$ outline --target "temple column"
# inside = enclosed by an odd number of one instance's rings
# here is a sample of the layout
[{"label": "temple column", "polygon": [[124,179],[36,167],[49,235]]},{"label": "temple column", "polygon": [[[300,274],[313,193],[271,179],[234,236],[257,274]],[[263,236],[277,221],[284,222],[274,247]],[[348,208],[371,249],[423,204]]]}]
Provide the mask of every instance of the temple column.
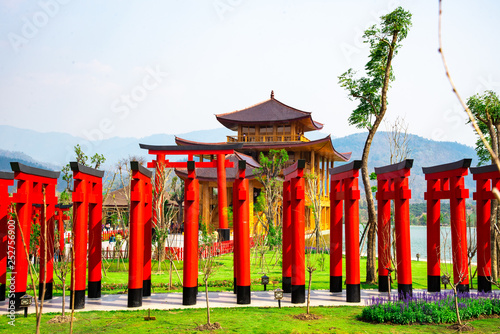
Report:
[{"label": "temple column", "polygon": [[227,196],[226,181],[225,158],[225,154],[217,154],[217,173],[218,195],[218,202],[219,224],[219,229],[218,229],[220,241],[225,241],[230,239],[230,229],[228,228],[227,209]]}]

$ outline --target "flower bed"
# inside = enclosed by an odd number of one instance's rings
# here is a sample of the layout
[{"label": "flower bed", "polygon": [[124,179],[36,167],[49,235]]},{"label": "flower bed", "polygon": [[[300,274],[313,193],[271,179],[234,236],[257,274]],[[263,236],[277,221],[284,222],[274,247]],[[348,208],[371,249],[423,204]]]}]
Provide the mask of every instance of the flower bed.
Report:
[{"label": "flower bed", "polygon": [[[400,300],[395,295],[392,299],[395,301],[388,301],[387,298],[377,297],[372,297],[367,306],[363,310],[361,316],[363,320],[381,323],[387,322],[397,324],[430,323],[448,323],[457,321],[453,291],[441,293],[414,293],[413,297]],[[458,306],[461,319],[465,320],[478,317],[482,315],[500,315],[500,294],[496,293],[475,293],[467,292],[458,294]]]}]

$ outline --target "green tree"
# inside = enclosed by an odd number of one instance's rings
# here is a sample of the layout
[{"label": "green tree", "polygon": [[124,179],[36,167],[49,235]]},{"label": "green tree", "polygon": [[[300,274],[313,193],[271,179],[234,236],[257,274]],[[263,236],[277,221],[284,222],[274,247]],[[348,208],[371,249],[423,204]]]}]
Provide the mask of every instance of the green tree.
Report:
[{"label": "green tree", "polygon": [[[104,155],[96,153],[91,158],[91,162],[89,165],[87,162],[89,157],[84,153],[79,144],[77,144],[74,148],[76,158],[76,162],[77,162],[85,166],[91,167],[97,169],[107,160]],[[69,163],[62,168],[63,177],[62,175],[63,180],[67,182],[67,186],[66,190],[71,193],[71,184],[73,179],[70,165]]]},{"label": "green tree", "polygon": [[[479,127],[485,135],[488,142],[489,142],[494,153],[498,155],[500,144],[500,138],[499,134],[500,126],[500,100],[496,93],[492,91],[485,91],[482,95],[478,94],[470,97],[467,101],[467,105],[478,122]],[[476,143],[476,151],[479,158],[479,164],[493,163],[492,158],[481,139],[479,137]]]},{"label": "green tree", "polygon": [[366,30],[363,36],[364,42],[370,44],[370,55],[365,67],[366,76],[359,78],[355,78],[355,72],[351,69],[339,76],[339,84],[348,91],[349,99],[359,101],[357,108],[352,112],[349,118],[349,123],[359,128],[366,128],[368,132],[362,155],[362,176],[368,207],[368,230],[366,278],[366,283],[376,283],[375,268],[376,259],[375,255],[376,218],[375,205],[371,188],[368,167],[368,159],[371,145],[376,132],[384,117],[387,110],[387,94],[390,84],[395,79],[392,70],[392,61],[401,46],[401,41],[406,38],[411,24],[411,13],[405,11],[401,6],[392,12],[381,17],[380,25],[375,25]]},{"label": "green tree", "polygon": [[264,201],[256,203],[261,205],[261,209],[265,215],[265,219],[259,215],[259,221],[264,228],[269,246],[275,246],[281,242],[279,235],[280,227],[282,188],[282,180],[279,178],[285,165],[289,158],[286,150],[270,150],[268,155],[266,156],[261,152],[259,159],[260,167],[254,170],[257,180],[263,185]]},{"label": "green tree", "polygon": [[[498,156],[500,149],[500,101],[498,95],[492,91],[486,91],[486,92],[469,97],[466,104],[477,121],[479,127],[488,143],[489,143],[494,154]],[[498,201],[494,200],[491,207],[491,248],[492,280],[498,280],[498,256],[499,250],[496,241],[499,237],[497,230],[499,213]],[[494,163],[494,159],[486,148],[480,137],[476,142],[476,150],[479,160],[479,165],[487,163]]]}]

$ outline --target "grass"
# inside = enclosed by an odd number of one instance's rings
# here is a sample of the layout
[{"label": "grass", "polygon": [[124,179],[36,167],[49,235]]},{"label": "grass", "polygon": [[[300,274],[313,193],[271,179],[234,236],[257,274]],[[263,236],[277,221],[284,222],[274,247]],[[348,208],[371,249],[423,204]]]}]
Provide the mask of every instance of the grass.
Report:
[{"label": "grass", "polygon": [[[274,288],[281,287],[282,274],[281,269],[281,258],[276,261],[276,257],[280,257],[279,253],[269,251],[265,256],[264,271],[259,261],[253,254],[251,260],[251,275],[252,283],[251,287],[252,291],[262,291],[263,287],[260,283],[260,278],[264,273],[270,277],[270,282],[277,281],[278,284],[274,286],[272,284],[267,288]],[[124,265],[120,260],[120,266],[115,259],[114,261],[109,261],[109,266],[106,276],[102,275],[103,294],[110,294],[123,293],[128,283],[128,262],[125,260],[125,270]],[[208,291],[232,291],[233,287],[233,254],[227,254],[217,258],[216,261],[219,266],[209,282],[210,286]],[[168,262],[162,262],[162,273],[157,273],[157,261],[152,261],[152,273],[153,293],[177,292],[182,288],[175,270],[172,274],[173,284],[177,286],[172,290],[167,289],[169,279],[168,266]],[[330,275],[329,270],[330,264],[328,255],[310,254],[311,262],[316,264],[317,269],[313,275],[313,289],[318,290],[329,290]],[[413,288],[418,289],[427,289],[427,267],[426,262],[418,261],[412,261]],[[377,289],[378,285],[370,285],[363,282],[365,276],[366,258],[362,257],[360,261],[361,273],[361,289]],[[54,281],[57,287],[54,291],[54,296],[62,296],[62,290],[58,287],[62,286],[58,278],[54,274]],[[175,262],[180,277],[182,280],[182,262]],[[324,256],[324,269],[322,271],[318,261]],[[69,291],[70,274],[68,274],[66,283]],[[345,257],[343,260],[343,276],[345,279]],[[108,287],[120,284],[119,288],[112,289]],[[477,287],[477,279],[473,279],[474,287]],[[397,282],[394,282],[393,288],[397,288]],[[161,283],[163,287],[155,286]],[[200,285],[203,281],[199,279]]]},{"label": "grass", "polygon": [[[407,326],[369,323],[358,320],[358,316],[361,312],[362,307],[324,307],[312,308],[312,313],[323,316],[320,320],[305,321],[294,319],[293,316],[305,312],[304,308],[297,308],[232,308],[229,312],[225,309],[212,309],[211,314],[212,322],[219,322],[223,328],[215,333],[452,333],[456,331],[447,328],[449,325],[413,325]],[[180,333],[196,333],[195,327],[206,322],[206,311],[202,309],[188,309],[164,311],[152,310],[151,315],[156,317],[157,321],[143,321],[146,311],[77,312],[75,316],[77,320],[74,324],[74,333],[157,333],[161,332]],[[5,315],[0,317],[0,332],[33,333],[35,326],[35,317],[32,313],[26,318],[20,317],[16,318],[14,328],[8,324],[8,319]],[[475,329],[475,333],[485,333],[500,332],[500,322],[498,318],[484,319],[469,322]],[[41,329],[41,333],[69,332],[69,324],[50,324],[46,322],[56,314],[43,314]]]},{"label": "grass", "polygon": [[[310,321],[297,320],[292,316],[305,312],[305,308],[300,307],[288,308],[231,308],[229,313],[227,309],[212,309],[211,314],[212,322],[219,322],[224,328],[217,333],[370,333],[452,333],[447,324],[439,325],[414,325],[410,326],[366,323],[358,319],[363,308],[359,306],[347,306],[345,307],[312,307],[312,313],[322,315],[323,319]],[[157,317],[157,321],[143,321],[144,311],[77,312],[75,325],[75,333],[115,333],[158,332],[195,333],[195,327],[206,322],[206,309],[186,309],[184,310],[153,310],[152,315]],[[225,286],[211,286],[209,291],[231,291],[233,279],[233,262],[232,253],[217,258],[219,268],[211,279],[212,283],[226,281]],[[312,254],[310,259],[318,268],[313,275],[313,289],[329,289],[329,255],[325,255],[325,267],[322,271],[318,262],[322,255]],[[107,274],[102,279],[103,284],[128,284],[128,264],[118,266],[117,261],[111,261]],[[272,251],[265,254],[266,264],[263,271],[270,277],[270,281],[281,281],[281,262]],[[417,289],[425,289],[427,283],[426,262],[412,261],[413,287]],[[500,332],[500,320],[496,318],[475,320],[470,322],[478,333]],[[32,333],[35,326],[35,315],[30,315],[26,319],[19,315],[15,322],[15,333]],[[251,270],[252,286],[252,290],[264,290],[258,282],[263,273],[261,264],[252,255]],[[43,314],[42,332],[50,333],[69,330],[69,324],[47,324],[48,320],[57,314]],[[163,263],[163,274],[156,274],[157,263],[153,261],[152,283],[168,283],[167,263]],[[0,318],[0,333],[14,330],[8,323],[9,319],[3,314]],[[360,258],[362,282],[365,274],[366,258]],[[124,292],[119,289],[109,290],[102,289],[104,294]],[[182,279],[182,262],[175,263]],[[378,287],[362,283],[362,289],[373,289]],[[156,288],[153,293],[168,292],[167,288]],[[173,281],[178,284],[177,274],[173,273]],[[62,295],[61,290],[55,290],[54,295]],[[60,282],[56,278],[56,284]],[[474,287],[478,282],[474,281]],[[275,287],[280,287],[280,283]]]}]

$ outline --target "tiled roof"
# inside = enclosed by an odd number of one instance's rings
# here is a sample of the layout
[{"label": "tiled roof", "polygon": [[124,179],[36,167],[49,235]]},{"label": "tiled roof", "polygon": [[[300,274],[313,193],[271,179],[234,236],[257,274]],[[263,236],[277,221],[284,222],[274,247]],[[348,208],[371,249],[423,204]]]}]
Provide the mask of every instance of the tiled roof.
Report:
[{"label": "tiled roof", "polygon": [[323,124],[313,120],[310,112],[306,112],[289,106],[275,99],[273,94],[270,99],[247,108],[228,113],[220,114],[216,115],[217,120],[226,127],[236,132],[238,124],[270,124],[283,123],[302,120],[304,125],[305,131],[319,130],[323,128]]}]

